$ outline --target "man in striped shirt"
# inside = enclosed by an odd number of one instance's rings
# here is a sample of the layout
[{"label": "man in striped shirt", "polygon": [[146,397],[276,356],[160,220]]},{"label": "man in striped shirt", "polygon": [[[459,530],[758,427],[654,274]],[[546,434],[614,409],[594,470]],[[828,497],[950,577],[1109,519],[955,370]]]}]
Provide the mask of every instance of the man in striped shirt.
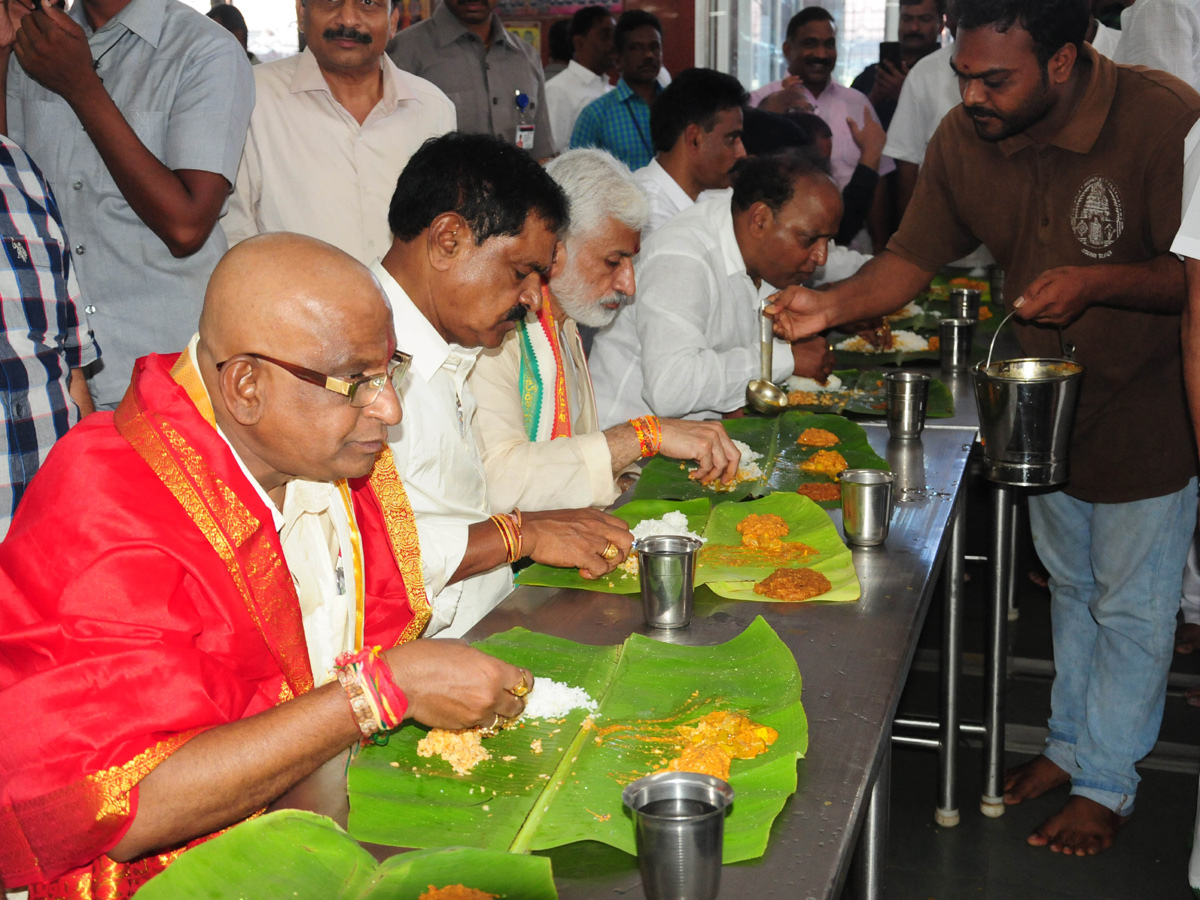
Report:
[{"label": "man in striped shirt", "polygon": [[8,463],[0,472],[0,538],[7,533],[11,517],[29,482],[46,457],[53,443],[93,407],[82,369],[100,356],[85,317],[81,319],[78,286],[59,210],[44,177],[20,147],[0,135],[0,190],[5,208],[0,213],[0,326],[0,416],[4,426],[0,436],[0,451]]}]

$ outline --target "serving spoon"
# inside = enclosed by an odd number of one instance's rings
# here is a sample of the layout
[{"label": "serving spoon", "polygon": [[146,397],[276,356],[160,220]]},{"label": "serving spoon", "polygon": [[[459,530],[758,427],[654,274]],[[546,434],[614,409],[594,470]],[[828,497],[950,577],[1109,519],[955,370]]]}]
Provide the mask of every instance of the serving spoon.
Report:
[{"label": "serving spoon", "polygon": [[[746,400],[750,407],[761,414],[775,415],[785,410],[789,404],[786,392],[772,382],[773,356],[773,320],[763,312],[760,316],[760,377],[749,382],[746,389]],[[764,311],[767,303],[764,299],[763,307]]]}]

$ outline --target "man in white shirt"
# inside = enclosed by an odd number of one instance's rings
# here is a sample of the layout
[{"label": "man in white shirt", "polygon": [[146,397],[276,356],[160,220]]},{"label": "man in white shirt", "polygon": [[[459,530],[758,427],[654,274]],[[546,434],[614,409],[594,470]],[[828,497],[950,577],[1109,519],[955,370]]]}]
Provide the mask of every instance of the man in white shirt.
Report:
[{"label": "man in white shirt", "polygon": [[1113,59],[1120,64],[1140,65],[1165,71],[1183,80],[1196,89],[1200,89],[1200,3],[1195,0],[1140,0],[1123,11],[1121,17],[1120,41]]},{"label": "man in white shirt", "polygon": [[399,4],[388,7],[386,0],[348,0],[337,6],[315,0],[298,5],[307,45],[303,53],[255,67],[257,98],[235,186],[222,226],[231,245],[261,232],[288,231],[302,233],[330,242],[366,265],[380,257],[391,245],[386,220],[388,195],[412,153],[427,139],[456,128],[455,106],[430,82],[399,69],[383,52],[399,21]]},{"label": "man in white shirt", "polygon": [[[788,61],[789,76],[750,93],[750,104],[768,111],[780,113],[795,111],[814,112],[826,121],[833,133],[832,174],[840,190],[844,189],[851,179],[862,153],[850,130],[847,118],[861,124],[867,114],[878,122],[878,117],[865,95],[838,83],[831,76],[837,61],[836,33],[832,15],[820,6],[809,6],[796,13],[789,22],[782,52]],[[879,174],[884,177],[895,168],[886,156],[880,164]]]},{"label": "man in white shirt", "polygon": [[[691,206],[648,238],[636,265],[638,299],[597,335],[589,363],[598,400],[602,428],[649,413],[661,416],[703,419],[742,408],[747,383],[760,375],[760,313],[764,299],[781,287],[806,282],[826,259],[828,245],[841,217],[841,194],[833,180],[808,156],[789,154],[750,158],[740,163],[731,201],[720,197]],[[772,378],[779,382],[797,371],[809,376],[810,354],[825,359],[825,341],[819,337],[794,347],[775,340]]]},{"label": "man in white shirt", "polygon": [[729,189],[733,165],[746,154],[742,141],[743,109],[748,97],[737,78],[710,69],[695,68],[680,74],[656,99],[651,111],[650,134],[657,155],[649,165],[637,170],[633,177],[649,199],[649,215],[644,234],[657,229],[682,209],[692,205],[703,191]]},{"label": "man in white shirt", "polygon": [[[480,404],[475,426],[482,449],[492,509],[498,511],[518,506],[526,510],[568,505],[605,507],[616,500],[624,486],[623,474],[640,458],[650,455],[637,436],[641,423],[624,422],[600,432],[594,394],[576,322],[598,329],[610,323],[635,292],[633,264],[647,212],[646,200],[626,166],[603,150],[575,149],[548,163],[547,170],[564,191],[570,204],[570,225],[560,243],[540,312],[529,315],[498,349],[482,352],[468,382]],[[720,423],[658,419],[661,455],[699,462],[695,478],[732,480],[740,457]]]},{"label": "man in white shirt", "polygon": [[389,208],[392,248],[372,269],[390,300],[395,318],[398,348],[413,355],[412,369],[399,386],[405,419],[389,431],[389,443],[413,505],[420,540],[425,582],[434,611],[426,633],[461,636],[512,590],[511,562],[527,556],[552,565],[575,567],[591,578],[606,574],[628,554],[632,540],[623,521],[591,509],[490,516],[484,465],[474,435],[477,402],[466,381],[481,348],[495,348],[528,312],[540,309],[542,279],[550,273],[558,232],[568,220],[565,196],[542,167],[514,145],[491,136],[455,132],[426,143],[411,159],[399,180]]},{"label": "man in white shirt", "polygon": [[612,89],[607,74],[615,66],[616,56],[613,43],[615,23],[608,7],[594,5],[581,8],[572,17],[570,25],[573,54],[567,66],[561,73],[547,80],[545,91],[555,152],[562,153],[568,149],[575,121],[583,108]]}]

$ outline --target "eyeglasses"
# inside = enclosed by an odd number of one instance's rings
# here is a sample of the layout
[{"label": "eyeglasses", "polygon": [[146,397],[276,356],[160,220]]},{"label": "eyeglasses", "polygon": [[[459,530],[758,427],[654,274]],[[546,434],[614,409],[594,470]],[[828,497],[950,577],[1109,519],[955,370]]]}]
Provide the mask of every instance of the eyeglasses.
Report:
[{"label": "eyeglasses", "polygon": [[[385,372],[361,378],[351,382],[332,377],[314,370],[257,353],[237,354],[270,363],[283,369],[299,379],[311,383],[348,398],[350,406],[356,408],[365,408],[374,402],[389,382],[395,383],[402,379],[410,367],[412,355],[396,350],[390,359],[390,364]],[[231,361],[232,357],[215,365],[218,371]]]}]

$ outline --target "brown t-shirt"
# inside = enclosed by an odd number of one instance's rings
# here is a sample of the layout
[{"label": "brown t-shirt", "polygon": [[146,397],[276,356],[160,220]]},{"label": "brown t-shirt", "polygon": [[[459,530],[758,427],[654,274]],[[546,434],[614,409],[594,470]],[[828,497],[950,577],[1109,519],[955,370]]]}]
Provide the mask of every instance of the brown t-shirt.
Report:
[{"label": "brown t-shirt", "polygon": [[[1088,86],[1074,116],[1051,142],[1039,146],[1023,133],[992,144],[980,139],[961,105],[946,115],[930,143],[911,204],[888,249],[925,270],[934,271],[984,243],[1006,271],[1005,304],[1009,307],[1036,277],[1053,267],[1145,262],[1168,252],[1180,222],[1184,137],[1200,114],[1200,96],[1184,82],[1162,72],[1117,65],[1088,48],[1079,61]],[[1076,359],[1085,367],[1072,437],[1068,494],[1088,502],[1130,502],[1178,491],[1196,471],[1196,456],[1186,405],[1182,372],[1180,315],[1138,311],[1136,295],[1124,299],[1133,309],[1091,307],[1064,331],[1065,339],[1076,343]],[[1062,356],[1057,329],[1013,321],[1024,353],[1033,356]]]}]

